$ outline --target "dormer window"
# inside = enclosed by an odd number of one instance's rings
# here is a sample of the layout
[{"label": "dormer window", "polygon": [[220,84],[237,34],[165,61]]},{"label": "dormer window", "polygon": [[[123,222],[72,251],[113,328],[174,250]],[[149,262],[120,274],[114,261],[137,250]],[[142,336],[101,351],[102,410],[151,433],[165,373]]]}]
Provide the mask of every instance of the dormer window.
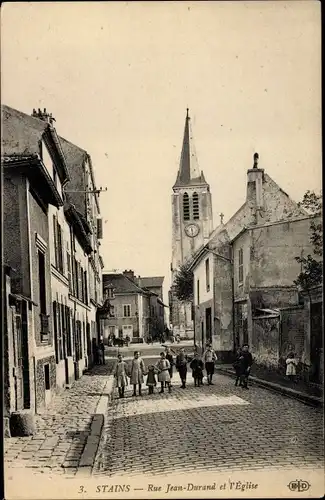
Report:
[{"label": "dormer window", "polygon": [[190,204],[189,197],[188,193],[184,193],[183,198],[183,220],[185,221],[190,220]]}]

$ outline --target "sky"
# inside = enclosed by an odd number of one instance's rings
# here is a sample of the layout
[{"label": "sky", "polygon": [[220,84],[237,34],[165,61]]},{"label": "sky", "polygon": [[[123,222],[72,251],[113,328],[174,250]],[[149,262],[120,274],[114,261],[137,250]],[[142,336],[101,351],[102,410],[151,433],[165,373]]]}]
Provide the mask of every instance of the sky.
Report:
[{"label": "sky", "polygon": [[1,86],[3,103],[29,114],[33,108],[45,108],[55,116],[57,133],[86,150],[92,158],[97,186],[108,189],[99,196],[104,224],[104,237],[101,248],[106,270],[133,269],[138,276],[165,276],[164,299],[168,301],[167,291],[170,284],[171,240],[171,196],[178,169],[186,112],[189,107],[199,165],[211,187],[215,228],[219,224],[221,211],[225,216],[225,223],[246,199],[246,170],[251,167],[255,150],[259,153],[261,167],[297,202],[308,188],[319,192],[321,187],[321,82],[320,49],[320,3],[312,1],[266,2],[116,2],[6,3],[2,5],[1,56]]}]

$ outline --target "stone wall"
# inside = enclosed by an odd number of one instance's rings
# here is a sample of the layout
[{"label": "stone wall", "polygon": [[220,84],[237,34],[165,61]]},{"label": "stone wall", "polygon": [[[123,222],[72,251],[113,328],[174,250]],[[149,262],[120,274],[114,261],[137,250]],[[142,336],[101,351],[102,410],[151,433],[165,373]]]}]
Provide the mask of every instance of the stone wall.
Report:
[{"label": "stone wall", "polygon": [[300,272],[301,265],[294,258],[298,256],[312,254],[313,249],[310,240],[310,218],[299,220],[282,222],[255,228],[251,230],[250,257],[250,288],[277,286],[293,286],[293,282],[297,277]]},{"label": "stone wall", "polygon": [[37,411],[45,407],[45,381],[44,366],[49,363],[50,371],[50,390],[54,393],[56,386],[56,369],[55,356],[50,356],[36,361],[36,382],[35,380],[36,388],[36,407]]},{"label": "stone wall", "polygon": [[213,283],[214,291],[214,315],[215,321],[214,328],[214,348],[218,353],[218,357],[225,361],[233,349],[234,343],[234,338],[233,333],[234,329],[233,318],[233,301],[232,278],[232,266],[231,262],[215,254],[214,257],[214,279]]},{"label": "stone wall", "polygon": [[251,349],[255,364],[256,363],[262,365],[270,369],[278,369],[279,361],[280,339],[280,317],[271,317],[269,318],[253,318]]},{"label": "stone wall", "polygon": [[304,306],[297,306],[295,307],[287,308],[281,310],[281,333],[280,358],[280,362],[284,362],[289,352],[293,351],[299,359],[304,359],[305,355],[304,353],[305,345],[305,327],[304,323],[305,321]]},{"label": "stone wall", "polygon": [[[36,243],[36,233],[44,240],[47,245],[47,249],[45,253],[45,274],[46,296],[46,313],[50,316],[49,320],[49,324],[52,324],[51,319],[52,315],[51,278],[50,257],[49,238],[48,219],[47,215],[42,209],[33,195],[29,192],[29,217],[30,231],[31,267],[32,275],[34,278],[32,284],[33,292],[33,298],[37,306],[34,306],[34,328],[35,342],[37,347],[42,346],[41,335],[40,304],[39,274],[38,249]],[[53,332],[50,325],[50,330],[49,341],[45,343],[47,344],[53,345]]]}]

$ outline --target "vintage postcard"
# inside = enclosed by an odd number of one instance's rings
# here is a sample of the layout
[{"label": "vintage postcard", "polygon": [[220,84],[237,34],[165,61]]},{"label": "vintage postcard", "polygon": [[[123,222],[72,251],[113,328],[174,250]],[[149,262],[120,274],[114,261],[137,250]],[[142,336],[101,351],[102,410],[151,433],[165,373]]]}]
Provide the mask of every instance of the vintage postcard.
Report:
[{"label": "vintage postcard", "polygon": [[279,498],[320,497],[324,495],[323,368],[322,306],[323,256],[321,170],[321,3],[312,1],[265,2],[156,2],[38,2],[2,4],[1,38],[1,149],[3,221],[4,456],[6,500],[68,499]]}]

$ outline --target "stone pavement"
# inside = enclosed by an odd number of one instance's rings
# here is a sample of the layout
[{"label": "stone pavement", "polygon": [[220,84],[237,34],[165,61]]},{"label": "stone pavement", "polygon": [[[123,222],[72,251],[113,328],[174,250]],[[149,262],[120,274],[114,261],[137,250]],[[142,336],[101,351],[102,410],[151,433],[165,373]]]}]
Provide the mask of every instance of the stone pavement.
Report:
[{"label": "stone pavement", "polygon": [[14,437],[6,439],[4,447],[5,451],[4,461],[7,470],[13,467],[18,468],[31,468],[33,472],[63,474],[72,476],[76,473],[90,430],[93,417],[107,381],[110,365],[97,366],[75,382],[71,389],[67,389],[55,398],[45,412],[36,416],[36,424],[37,432],[34,436],[24,437]]},{"label": "stone pavement", "polygon": [[173,380],[175,386],[170,394],[159,395],[157,390],[153,396],[148,396],[146,388],[142,397],[133,398],[129,389],[124,400],[114,399],[108,409],[108,413],[93,472],[94,476],[101,475],[109,476],[120,475],[132,476],[140,474],[152,475],[187,473],[203,471],[252,470],[291,467],[315,468],[323,467],[324,461],[322,411],[255,386],[246,391],[235,387],[233,379],[217,373],[213,386],[194,387],[191,377],[189,386],[184,391],[180,388],[177,374]]}]

